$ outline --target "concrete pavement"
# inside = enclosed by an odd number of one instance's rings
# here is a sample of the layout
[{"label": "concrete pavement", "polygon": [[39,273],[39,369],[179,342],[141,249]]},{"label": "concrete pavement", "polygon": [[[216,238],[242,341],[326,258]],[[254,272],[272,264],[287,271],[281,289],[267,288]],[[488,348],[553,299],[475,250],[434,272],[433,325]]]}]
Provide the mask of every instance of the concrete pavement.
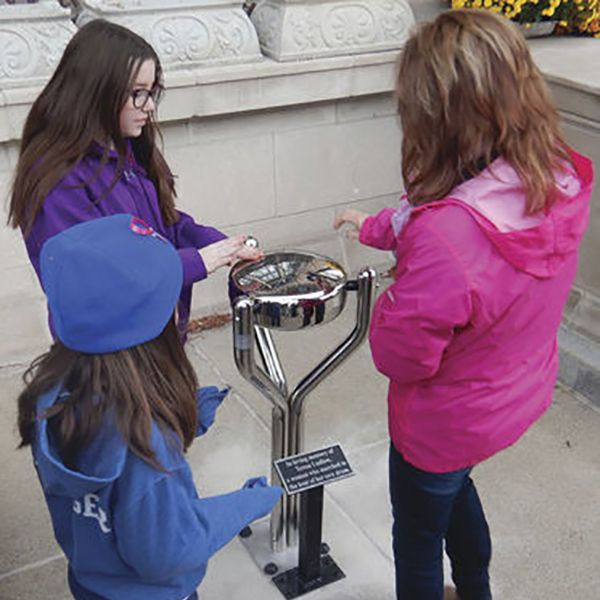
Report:
[{"label": "concrete pavement", "polygon": [[[564,389],[556,388],[554,405],[518,444],[478,467],[474,474],[490,523],[495,548],[491,572],[495,600],[597,600],[600,592],[600,512],[600,410]],[[324,538],[331,547],[331,554],[346,574],[345,579],[313,593],[307,598],[393,600],[393,568],[389,530],[391,525],[386,479],[388,445],[385,398],[386,382],[374,371],[365,345],[308,397],[306,407],[306,449],[315,449],[336,442],[341,443],[357,476],[327,486],[325,499]],[[3,400],[0,404],[0,450],[3,460],[0,494],[0,600],[66,600],[69,596],[65,581],[65,563],[55,542],[28,451],[16,451],[15,398],[20,386],[18,368],[0,372]],[[187,347],[202,384],[231,384],[233,392],[222,407],[212,430],[192,447],[189,456],[201,495],[217,494],[240,486],[247,477],[268,473],[270,454],[270,405],[237,374],[232,357],[230,328],[226,327],[195,335]],[[234,540],[211,561],[207,576],[200,590],[203,600],[278,600],[282,597],[268,578],[260,572],[239,540]],[[292,385],[350,331],[354,316],[352,301],[336,321],[311,331],[276,334],[275,340]]]}]

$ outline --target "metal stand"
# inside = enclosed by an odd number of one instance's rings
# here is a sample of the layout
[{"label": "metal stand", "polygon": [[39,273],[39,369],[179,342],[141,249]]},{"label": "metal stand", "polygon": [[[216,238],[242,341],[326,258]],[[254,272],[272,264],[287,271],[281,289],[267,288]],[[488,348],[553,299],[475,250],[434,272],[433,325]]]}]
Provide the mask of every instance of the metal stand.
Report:
[{"label": "metal stand", "polygon": [[320,556],[322,531],[323,497],[324,487],[320,486],[301,493],[300,508],[299,553],[299,576],[306,581],[312,581],[320,576]]},{"label": "metal stand", "polygon": [[320,486],[304,492],[300,495],[299,561],[299,565],[273,578],[274,583],[286,599],[292,599],[336,581],[345,577],[345,575],[335,562],[328,554],[322,555],[322,539],[323,497],[324,487]]},{"label": "metal stand", "polygon": [[[319,383],[345,360],[362,342],[367,334],[376,274],[374,270],[367,267],[358,274],[356,281],[347,281],[346,290],[357,292],[356,325],[348,337],[300,381],[292,393],[288,394],[287,384],[283,370],[269,331],[254,324],[254,300],[246,296],[239,297],[234,304],[233,335],[234,355],[236,364],[243,377],[250,382],[273,404],[272,419],[272,462],[279,459],[301,453],[304,445],[304,429],[303,408],[306,397]],[[271,549],[274,555],[298,544],[298,496],[284,496],[272,513],[270,525]],[[264,370],[256,364],[254,349],[255,339],[264,365]],[[273,466],[271,479],[274,484],[280,484],[279,476]],[[275,556],[273,562],[278,563]]]},{"label": "metal stand", "polygon": [[304,580],[299,573],[298,567],[274,577],[273,582],[287,600],[293,599],[312,591],[339,580],[345,577],[345,575],[334,561],[328,554],[320,558],[320,575],[315,579],[308,581]]}]

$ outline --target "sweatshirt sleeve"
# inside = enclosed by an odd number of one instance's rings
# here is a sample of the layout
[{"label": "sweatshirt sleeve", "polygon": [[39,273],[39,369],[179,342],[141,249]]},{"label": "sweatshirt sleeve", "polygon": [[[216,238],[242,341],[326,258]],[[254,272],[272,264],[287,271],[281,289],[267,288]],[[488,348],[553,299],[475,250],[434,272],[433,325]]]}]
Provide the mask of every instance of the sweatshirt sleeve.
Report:
[{"label": "sweatshirt sleeve", "polygon": [[206,278],[208,274],[205,264],[196,248],[187,247],[177,249],[178,254],[182,262],[183,268],[183,288],[190,287],[196,282],[200,281]]},{"label": "sweatshirt sleeve", "polygon": [[215,386],[199,387],[196,392],[197,418],[198,418],[196,436],[200,436],[205,434],[214,422],[217,410],[230,391],[229,387],[220,390]]},{"label": "sweatshirt sleeve", "polygon": [[169,237],[176,248],[182,261],[184,278],[183,286],[190,286],[194,283],[205,279],[208,275],[206,267],[198,250],[213,243],[226,238],[227,236],[215,228],[197,224],[191,216],[178,210],[179,220],[169,228]]},{"label": "sweatshirt sleeve", "polygon": [[243,489],[225,495],[203,498],[191,497],[190,492],[173,473],[160,478],[143,498],[116,517],[115,525],[118,549],[124,561],[146,582],[159,582],[193,571],[204,570],[210,557],[239,533],[246,525],[270,512],[282,494],[281,488],[268,486],[263,488]]},{"label": "sweatshirt sleeve", "polygon": [[103,216],[98,208],[90,199],[85,188],[81,187],[79,179],[67,177],[53,189],[45,199],[40,211],[36,217],[31,231],[25,238],[26,245],[33,267],[40,278],[39,261],[39,256],[44,243],[53,236],[74,225]]},{"label": "sweatshirt sleeve", "polygon": [[396,281],[381,294],[375,306],[369,336],[372,355],[376,368],[390,379],[401,384],[409,384],[432,377],[439,369],[444,352],[451,340],[456,329],[467,325],[471,317],[472,306],[469,286],[462,266],[452,250],[436,232],[420,223],[413,223],[399,240],[397,251],[398,260]]},{"label": "sweatshirt sleeve", "polygon": [[226,235],[214,227],[206,226],[196,223],[190,215],[182,211],[178,211],[179,219],[173,226],[175,244],[177,248],[192,248],[199,249],[226,238]]}]

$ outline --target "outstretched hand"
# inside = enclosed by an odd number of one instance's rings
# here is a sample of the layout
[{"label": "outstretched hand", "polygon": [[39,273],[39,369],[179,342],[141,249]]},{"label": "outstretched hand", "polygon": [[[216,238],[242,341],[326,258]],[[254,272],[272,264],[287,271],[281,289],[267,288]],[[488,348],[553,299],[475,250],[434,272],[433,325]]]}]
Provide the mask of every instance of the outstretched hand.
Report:
[{"label": "outstretched hand", "polygon": [[250,489],[265,488],[269,485],[267,481],[267,478],[263,476],[254,477],[247,480],[242,487],[242,489]]},{"label": "outstretched hand", "polygon": [[237,235],[219,241],[209,245],[199,250],[200,255],[206,267],[207,273],[211,273],[224,266],[229,265],[239,260],[258,260],[264,256],[263,250],[246,246],[245,242],[248,236],[244,235]]},{"label": "outstretched hand", "polygon": [[350,226],[346,232],[347,237],[358,238],[361,227],[365,220],[369,215],[366,213],[353,209],[344,209],[341,213],[336,214],[333,226],[335,230],[339,229],[348,223]]}]

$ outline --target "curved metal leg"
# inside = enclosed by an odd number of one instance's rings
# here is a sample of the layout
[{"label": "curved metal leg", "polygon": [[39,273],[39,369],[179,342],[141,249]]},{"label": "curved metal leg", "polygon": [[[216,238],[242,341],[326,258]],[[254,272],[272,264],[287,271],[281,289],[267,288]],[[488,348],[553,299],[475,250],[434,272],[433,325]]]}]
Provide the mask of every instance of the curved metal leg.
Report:
[{"label": "curved metal leg", "polygon": [[[299,382],[289,398],[289,414],[288,455],[300,454],[304,449],[304,421],[303,406],[306,396],[328,375],[344,361],[364,340],[368,331],[376,274],[372,268],[365,268],[357,275],[357,300],[356,325],[350,335]],[[287,539],[289,547],[297,544],[298,534],[299,499],[295,496],[291,496],[288,508],[287,527]]]},{"label": "curved metal leg", "polygon": [[[241,297],[234,303],[234,318],[233,329],[235,362],[241,374],[273,403],[272,420],[272,461],[303,452],[304,446],[303,404],[306,397],[320,382],[344,361],[363,341],[367,334],[376,273],[371,268],[365,268],[359,274],[357,280],[357,308],[356,325],[350,335],[299,382],[292,394],[288,395],[287,382],[269,331],[254,325],[252,300],[247,297]],[[283,498],[271,515],[271,543],[273,551],[279,552],[298,543],[298,528],[299,504],[296,495]],[[255,338],[267,373],[257,366],[254,354],[254,344]],[[275,483],[281,483],[273,466],[271,479]]]},{"label": "curved metal leg", "polygon": [[[256,363],[254,353],[254,328],[252,314],[252,303],[246,296],[237,300],[234,306],[233,333],[234,343],[234,356],[237,367],[241,374],[273,403],[272,417],[272,462],[286,456],[288,444],[287,439],[289,428],[289,412],[287,399],[280,389]],[[273,510],[270,523],[271,535],[271,546],[273,551],[278,552],[285,548],[285,530],[287,501],[284,496]],[[270,480],[275,484],[280,484],[279,478],[273,466]]]}]

